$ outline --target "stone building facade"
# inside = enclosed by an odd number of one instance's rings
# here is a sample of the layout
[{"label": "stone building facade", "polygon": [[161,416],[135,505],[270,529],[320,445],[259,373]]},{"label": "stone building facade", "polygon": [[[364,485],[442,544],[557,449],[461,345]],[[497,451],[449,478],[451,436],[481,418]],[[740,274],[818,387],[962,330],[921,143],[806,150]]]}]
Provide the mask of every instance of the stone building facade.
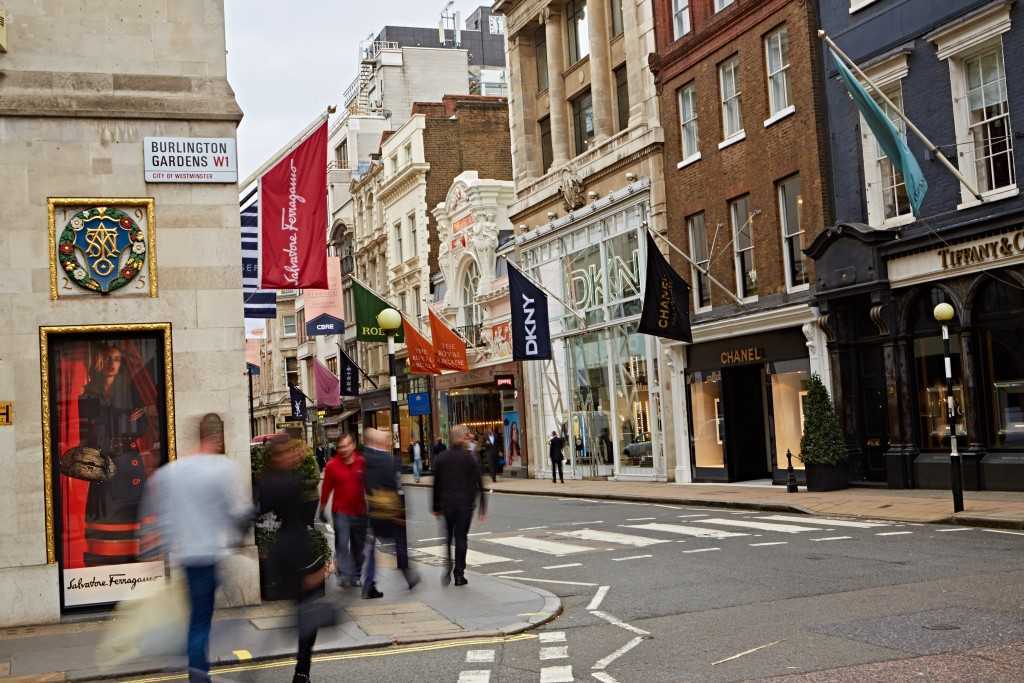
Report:
[{"label": "stone building facade", "polygon": [[[115,587],[89,582],[90,569],[132,553],[138,494],[155,465],[197,449],[199,419],[211,412],[223,419],[227,454],[238,464],[248,492],[249,436],[242,314],[238,197],[236,184],[147,183],[144,176],[144,137],[233,138],[241,113],[226,78],[223,2],[217,0],[183,3],[139,1],[127,15],[119,2],[5,1],[8,46],[0,62],[0,185],[5,191],[0,207],[0,268],[4,295],[0,310],[0,401],[12,401],[12,420],[0,427],[0,447],[8,466],[0,485],[0,506],[5,522],[0,537],[0,626],[58,622],[64,610],[117,598]],[[249,544],[251,574],[226,576],[229,597],[235,603],[259,601],[255,548]],[[123,287],[106,295],[79,286],[88,273],[110,272],[112,261],[99,263],[123,247],[131,239],[116,267]],[[104,487],[85,478],[86,446],[119,468],[105,467]],[[74,265],[77,242],[56,248],[81,234],[92,265]],[[108,533],[128,536],[95,537],[104,522]],[[101,429],[102,422],[116,416],[125,420]],[[110,21],[117,16],[115,40]]]},{"label": "stone building facade", "polygon": [[[654,15],[651,0],[498,0],[493,10],[506,16],[513,162],[516,198],[509,211],[517,236],[503,252],[569,307],[549,298],[554,343],[552,361],[523,364],[524,388],[527,395],[525,429],[535,452],[558,429],[572,445],[567,476],[666,481],[674,476],[676,454],[671,435],[675,421],[665,402],[667,359],[660,341],[637,334],[647,230],[664,233],[667,228],[658,97],[647,57],[655,50]],[[533,476],[549,476],[547,459],[535,458]]]},{"label": "stone building facade", "polygon": [[802,423],[801,405],[810,373],[830,377],[824,341],[811,300],[814,277],[812,262],[803,252],[831,215],[820,90],[820,67],[814,3],[785,0],[734,0],[730,2],[657,0],[654,4],[658,51],[655,61],[665,136],[664,165],[668,201],[669,237],[690,259],[670,253],[672,265],[691,282],[693,345],[673,345],[676,411],[688,417],[688,426],[676,432],[681,455],[676,480],[723,481],[762,479],[784,481],[787,451],[798,457]]}]

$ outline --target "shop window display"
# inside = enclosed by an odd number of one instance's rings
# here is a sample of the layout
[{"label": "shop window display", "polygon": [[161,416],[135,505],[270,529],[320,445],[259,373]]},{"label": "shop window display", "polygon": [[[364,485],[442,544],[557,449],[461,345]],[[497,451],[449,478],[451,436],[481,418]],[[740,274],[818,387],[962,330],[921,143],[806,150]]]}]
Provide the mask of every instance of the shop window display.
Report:
[{"label": "shop window display", "polygon": [[994,281],[987,284],[977,299],[975,314],[979,340],[979,353],[991,408],[989,446],[996,449],[1024,447],[1024,360],[1019,345],[1024,335],[1024,290]]},{"label": "shop window display", "polygon": [[690,386],[690,403],[692,414],[692,438],[696,468],[721,468],[725,467],[724,452],[724,418],[721,401],[721,371],[712,372],[694,372],[689,376]]},{"label": "shop window display", "polygon": [[[949,299],[941,289],[933,288],[918,296],[912,310],[913,356],[918,402],[917,408],[922,450],[945,450],[949,448],[949,430],[947,412],[947,397],[945,373],[944,348],[939,323],[935,321],[932,313],[934,306]],[[951,324],[950,341],[954,401],[957,418],[957,433],[961,436],[966,434],[965,406],[962,383],[961,346],[959,330],[959,317]]]},{"label": "shop window display", "polygon": [[645,356],[646,336],[624,327],[612,329],[613,369],[615,377],[616,414],[619,430],[620,464],[627,467],[653,467],[650,415],[650,400],[648,388],[647,365]]},{"label": "shop window display", "polygon": [[772,401],[774,415],[775,437],[776,467],[780,469],[786,469],[786,453],[788,449],[794,455],[792,460],[794,469],[803,469],[803,464],[799,457],[800,453],[800,443],[803,432],[804,422],[803,405],[807,392],[807,382],[809,378],[809,361],[805,359],[775,363],[771,377]]}]

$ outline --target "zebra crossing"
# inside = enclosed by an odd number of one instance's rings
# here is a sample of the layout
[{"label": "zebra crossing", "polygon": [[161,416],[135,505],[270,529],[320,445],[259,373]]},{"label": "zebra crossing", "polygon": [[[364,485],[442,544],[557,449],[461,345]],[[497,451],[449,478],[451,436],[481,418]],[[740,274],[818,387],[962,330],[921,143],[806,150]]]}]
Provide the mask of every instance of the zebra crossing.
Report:
[{"label": "zebra crossing", "polygon": [[[510,569],[514,564],[534,559],[565,559],[574,561],[545,565],[543,570],[562,570],[584,566],[590,555],[613,562],[641,561],[670,554],[676,557],[726,550],[733,544],[743,543],[753,548],[779,548],[804,541],[815,543],[835,543],[854,542],[864,536],[904,538],[915,533],[909,526],[894,522],[840,519],[752,511],[726,517],[722,510],[708,513],[631,518],[619,523],[598,520],[586,522],[566,522],[512,530],[485,532],[473,538],[467,557],[467,566],[517,581],[523,569]],[[410,552],[420,562],[437,565],[444,562],[446,548],[434,539],[426,539],[418,545],[414,544]],[[620,551],[642,549],[642,554],[626,555]],[[573,582],[530,578],[534,580],[577,585]],[[673,543],[688,544],[677,550]]]}]

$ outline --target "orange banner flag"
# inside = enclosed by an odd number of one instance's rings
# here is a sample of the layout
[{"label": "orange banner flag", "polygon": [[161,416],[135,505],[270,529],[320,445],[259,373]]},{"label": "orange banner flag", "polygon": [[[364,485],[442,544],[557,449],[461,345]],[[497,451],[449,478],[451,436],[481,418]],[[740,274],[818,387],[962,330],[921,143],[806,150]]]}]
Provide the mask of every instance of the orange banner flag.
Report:
[{"label": "orange banner flag", "polygon": [[409,374],[423,374],[432,375],[439,374],[436,351],[430,341],[421,334],[415,326],[403,318],[403,329],[408,352]]},{"label": "orange banner flag", "polygon": [[432,310],[428,310],[432,337],[436,351],[437,365],[441,368],[462,371],[468,371],[467,349],[465,341],[450,329]]}]

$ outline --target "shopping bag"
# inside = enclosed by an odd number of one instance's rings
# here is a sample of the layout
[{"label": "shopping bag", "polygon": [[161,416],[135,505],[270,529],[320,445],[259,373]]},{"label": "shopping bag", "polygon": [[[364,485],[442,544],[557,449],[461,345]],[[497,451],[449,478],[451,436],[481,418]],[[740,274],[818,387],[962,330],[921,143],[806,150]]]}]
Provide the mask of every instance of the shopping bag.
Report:
[{"label": "shopping bag", "polygon": [[97,661],[108,667],[115,667],[130,661],[141,658],[184,655],[187,650],[187,634],[190,609],[184,572],[176,572],[161,589],[142,599],[130,601],[122,601],[115,610],[114,617],[97,647]]}]

